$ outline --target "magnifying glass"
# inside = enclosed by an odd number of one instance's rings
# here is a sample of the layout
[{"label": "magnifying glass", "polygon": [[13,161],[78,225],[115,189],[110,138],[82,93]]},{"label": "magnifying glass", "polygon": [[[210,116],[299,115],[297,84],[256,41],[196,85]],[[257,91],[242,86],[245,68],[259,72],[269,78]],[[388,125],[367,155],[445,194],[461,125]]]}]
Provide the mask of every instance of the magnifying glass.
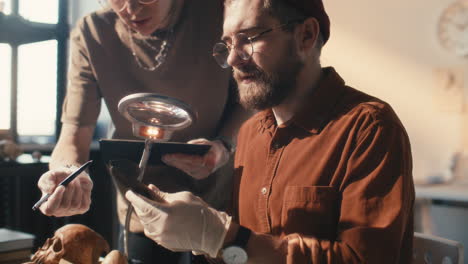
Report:
[{"label": "magnifying glass", "polygon": [[[196,121],[196,114],[189,105],[177,99],[153,93],[137,93],[126,96],[119,101],[118,108],[119,112],[132,123],[132,131],[134,136],[145,139],[145,145],[139,165],[139,174],[137,178],[138,183],[142,181],[145,169],[151,152],[152,142],[160,142],[167,141],[171,138],[174,131],[180,130],[188,127]],[[131,215],[133,211],[133,207],[129,204],[126,215],[124,233],[124,253],[128,257],[128,236],[130,228],[130,223]]]},{"label": "magnifying glass", "polygon": [[153,141],[168,141],[171,137],[174,131],[183,129],[188,127],[196,121],[196,114],[189,105],[177,99],[153,93],[139,93],[129,95],[121,99],[118,105],[118,111],[132,123],[133,134],[137,137]]}]

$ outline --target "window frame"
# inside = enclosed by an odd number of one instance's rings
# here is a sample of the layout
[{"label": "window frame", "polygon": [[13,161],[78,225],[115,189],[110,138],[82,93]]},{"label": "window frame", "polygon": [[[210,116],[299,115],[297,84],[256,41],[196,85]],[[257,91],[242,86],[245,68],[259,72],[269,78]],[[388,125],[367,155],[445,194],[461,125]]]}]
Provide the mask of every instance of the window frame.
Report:
[{"label": "window frame", "polygon": [[20,45],[49,40],[57,40],[57,67],[56,84],[57,82],[56,105],[55,138],[58,139],[61,127],[60,119],[62,112],[62,105],[65,97],[68,54],[68,41],[70,28],[69,23],[69,0],[58,0],[58,22],[55,24],[41,23],[28,21],[21,17],[19,13],[19,8],[21,0],[11,0],[11,14],[7,15],[0,11],[0,43],[10,44],[11,50],[11,60],[10,65],[11,69],[10,106],[10,124],[9,133],[11,138],[17,143],[19,139],[17,125],[18,121],[17,117],[18,103],[18,49]]}]

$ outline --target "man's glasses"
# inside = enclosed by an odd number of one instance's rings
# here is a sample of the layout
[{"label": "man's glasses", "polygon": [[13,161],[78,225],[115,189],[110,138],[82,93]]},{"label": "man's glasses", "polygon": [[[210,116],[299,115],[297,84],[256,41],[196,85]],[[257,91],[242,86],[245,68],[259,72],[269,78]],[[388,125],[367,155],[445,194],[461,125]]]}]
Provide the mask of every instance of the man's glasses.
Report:
[{"label": "man's glasses", "polygon": [[124,11],[124,10],[127,6],[128,2],[133,1],[138,1],[140,4],[147,5],[157,2],[159,0],[98,0],[100,4],[104,6],[104,5],[109,4],[114,7],[120,12]]},{"label": "man's glasses", "polygon": [[253,43],[260,37],[274,30],[279,29],[291,24],[296,23],[302,22],[304,20],[293,20],[288,22],[272,28],[267,29],[253,36],[248,36],[244,33],[237,33],[233,39],[231,44],[223,42],[216,43],[213,48],[213,56],[217,62],[222,68],[226,68],[230,67],[227,61],[230,54],[233,48],[239,58],[245,61],[249,60],[252,56],[254,49]]}]

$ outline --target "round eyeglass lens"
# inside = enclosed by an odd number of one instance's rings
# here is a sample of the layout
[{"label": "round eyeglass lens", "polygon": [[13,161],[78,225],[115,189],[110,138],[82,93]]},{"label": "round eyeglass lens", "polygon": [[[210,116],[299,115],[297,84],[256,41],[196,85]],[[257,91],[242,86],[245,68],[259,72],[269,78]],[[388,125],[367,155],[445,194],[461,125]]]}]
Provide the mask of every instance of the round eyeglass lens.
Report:
[{"label": "round eyeglass lens", "polygon": [[229,55],[229,50],[226,44],[222,43],[218,43],[214,45],[213,50],[213,56],[219,65],[223,68],[228,68],[229,66],[227,62],[227,59]]},{"label": "round eyeglass lens", "polygon": [[[250,39],[244,33],[240,33],[236,35],[234,48],[237,56],[244,60],[249,60],[253,53],[253,45]],[[227,62],[230,53],[230,49],[228,47],[225,43],[216,43],[213,48],[213,55],[218,64],[223,68],[227,68],[230,66]]]}]

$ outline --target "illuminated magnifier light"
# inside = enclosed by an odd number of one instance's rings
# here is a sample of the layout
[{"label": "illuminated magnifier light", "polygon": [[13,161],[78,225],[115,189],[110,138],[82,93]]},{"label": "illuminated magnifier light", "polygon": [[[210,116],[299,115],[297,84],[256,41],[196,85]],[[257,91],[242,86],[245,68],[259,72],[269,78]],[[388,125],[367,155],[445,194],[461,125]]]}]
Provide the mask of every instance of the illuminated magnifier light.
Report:
[{"label": "illuminated magnifier light", "polygon": [[155,141],[163,139],[165,134],[163,130],[156,127],[146,126],[140,126],[139,129],[139,135],[140,137],[150,139]]},{"label": "illuminated magnifier light", "polygon": [[138,93],[129,95],[121,99],[118,105],[119,112],[129,120],[132,124],[133,134],[137,137],[154,141],[167,141],[171,138],[173,131],[184,129],[196,121],[196,114],[192,111],[190,106],[174,98],[151,93]]}]

